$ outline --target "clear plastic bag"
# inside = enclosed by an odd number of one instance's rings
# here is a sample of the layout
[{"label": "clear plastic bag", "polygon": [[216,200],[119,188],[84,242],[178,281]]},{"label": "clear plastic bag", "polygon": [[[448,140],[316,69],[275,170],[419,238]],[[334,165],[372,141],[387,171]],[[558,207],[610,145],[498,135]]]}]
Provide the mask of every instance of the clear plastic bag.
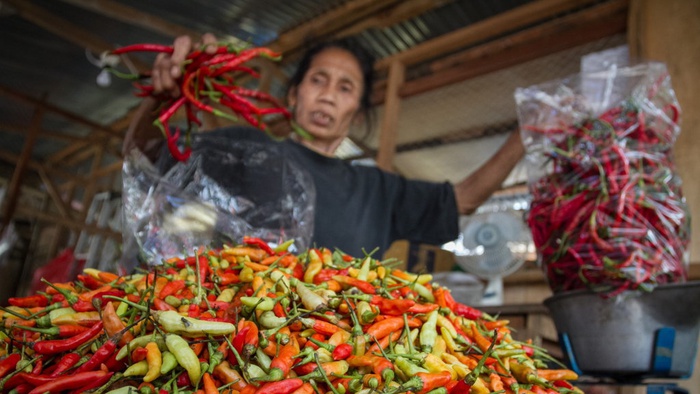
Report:
[{"label": "clear plastic bag", "polygon": [[315,192],[314,184],[308,173],[286,157],[282,144],[236,139],[224,133],[214,132],[194,135],[192,157],[186,162],[159,162],[159,168],[168,167],[164,174],[136,149],[125,159],[123,170],[123,229],[124,249],[122,267],[129,272],[135,265],[135,251],[140,261],[157,265],[164,258],[185,255],[201,245],[220,247],[225,243],[241,243],[243,236],[258,237],[274,246],[288,240],[295,240],[291,250],[305,250],[309,245],[313,231]]},{"label": "clear plastic bag", "polygon": [[652,62],[619,67],[614,64],[600,71],[579,74],[565,79],[516,90],[515,96],[521,133],[527,151],[526,158],[530,191],[533,198],[527,220],[532,231],[539,258],[553,292],[587,288],[609,297],[625,290],[650,290],[659,284],[685,281],[687,277],[687,249],[689,241],[689,211],[681,190],[681,181],[675,171],[671,149],[680,131],[679,122],[680,110],[666,68],[663,64]]}]

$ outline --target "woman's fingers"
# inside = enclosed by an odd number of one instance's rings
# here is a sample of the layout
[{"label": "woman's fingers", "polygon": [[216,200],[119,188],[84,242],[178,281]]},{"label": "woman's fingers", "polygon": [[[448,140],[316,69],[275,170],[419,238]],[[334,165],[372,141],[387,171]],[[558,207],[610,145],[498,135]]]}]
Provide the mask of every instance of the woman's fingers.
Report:
[{"label": "woman's fingers", "polygon": [[178,83],[178,79],[182,76],[182,67],[188,56],[196,46],[198,48],[203,48],[206,53],[211,54],[215,53],[217,49],[217,39],[212,33],[206,33],[201,38],[200,43],[194,44],[189,36],[180,36],[175,39],[173,43],[173,54],[160,53],[156,58],[154,63],[151,77],[154,89],[154,93],[159,94],[163,93],[172,97],[177,97],[181,94]]},{"label": "woman's fingers", "polygon": [[171,63],[170,74],[173,79],[178,79],[181,75],[181,68],[182,64],[186,59],[187,55],[192,51],[193,47],[192,39],[188,36],[180,36],[175,39],[173,46],[174,51],[171,56]]},{"label": "woman's fingers", "polygon": [[216,51],[218,45],[216,37],[213,34],[209,33],[205,33],[201,38],[201,44],[204,48],[204,51],[209,54],[214,54]]}]

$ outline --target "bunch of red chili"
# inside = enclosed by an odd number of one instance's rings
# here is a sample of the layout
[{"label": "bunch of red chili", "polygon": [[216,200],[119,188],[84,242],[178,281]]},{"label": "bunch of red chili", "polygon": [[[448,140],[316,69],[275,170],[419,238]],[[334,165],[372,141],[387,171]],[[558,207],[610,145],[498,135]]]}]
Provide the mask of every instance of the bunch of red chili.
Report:
[{"label": "bunch of red chili", "polygon": [[[522,125],[524,132],[546,141],[544,155],[549,172],[529,185],[533,200],[527,218],[542,265],[552,290],[556,292],[586,288],[598,292],[606,298],[627,290],[651,290],[656,285],[683,281],[687,278],[684,256],[689,240],[689,217],[679,178],[674,171],[671,148],[678,133],[679,108],[670,88],[667,74],[663,74],[645,89],[643,94],[637,93],[598,116],[575,123],[552,127],[533,124]],[[572,118],[568,112],[561,117]]]},{"label": "bunch of red chili", "polygon": [[195,255],[170,259],[144,272],[123,277],[87,268],[74,283],[47,283],[46,292],[10,300],[10,305],[0,311],[0,391],[17,393],[108,392],[171,393],[294,394],[374,392],[380,394],[419,393],[423,394],[502,393],[581,393],[568,382],[578,377],[567,368],[549,369],[551,359],[542,348],[512,339],[507,320],[499,320],[455,300],[448,289],[431,284],[432,275],[408,273],[393,266],[394,261],[379,261],[370,257],[356,258],[328,249],[312,249],[298,255],[286,252],[287,243],[274,248],[258,238],[244,237],[241,244],[214,250],[202,249]]},{"label": "bunch of red chili", "polygon": [[[170,152],[174,158],[180,161],[185,161],[191,156],[190,139],[190,132],[203,124],[198,113],[205,112],[236,121],[242,119],[255,127],[268,131],[268,126],[265,119],[267,115],[278,114],[287,119],[291,118],[290,112],[268,93],[244,87],[236,82],[243,74],[259,79],[259,74],[246,64],[259,56],[278,61],[282,56],[266,48],[255,47],[240,49],[222,43],[212,54],[208,51],[198,50],[192,52],[187,57],[179,83],[182,96],[178,98],[164,98],[160,108],[158,117],[154,124],[160,128],[164,134]],[[111,54],[118,55],[133,52],[173,53],[172,46],[152,44],[136,44],[115,49]],[[181,109],[185,111],[187,124],[183,150],[179,147],[180,129],[171,130],[169,120]],[[139,91],[136,95],[143,97],[153,95],[153,87],[145,82],[135,83]]]}]

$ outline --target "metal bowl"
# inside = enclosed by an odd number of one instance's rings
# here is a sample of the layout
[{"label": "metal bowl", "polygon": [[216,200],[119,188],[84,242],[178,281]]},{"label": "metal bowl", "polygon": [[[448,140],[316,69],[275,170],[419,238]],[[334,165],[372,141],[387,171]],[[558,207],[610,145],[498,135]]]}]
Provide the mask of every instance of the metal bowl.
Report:
[{"label": "metal bowl", "polygon": [[658,286],[653,292],[640,294],[631,293],[608,299],[590,291],[580,290],[556,294],[543,302],[549,310],[557,330],[564,353],[568,356],[571,368],[583,375],[614,378],[619,380],[653,378],[685,378],[691,376],[697,351],[700,326],[700,281]]}]

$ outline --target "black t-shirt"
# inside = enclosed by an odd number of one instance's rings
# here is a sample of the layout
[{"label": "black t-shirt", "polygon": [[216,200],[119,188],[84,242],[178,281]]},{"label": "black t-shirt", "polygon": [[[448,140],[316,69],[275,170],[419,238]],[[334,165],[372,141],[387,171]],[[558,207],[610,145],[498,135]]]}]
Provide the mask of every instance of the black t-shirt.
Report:
[{"label": "black t-shirt", "polygon": [[246,127],[231,127],[196,135],[193,141],[193,149],[202,149],[210,141],[220,138],[255,141],[256,143],[271,144],[288,159],[292,160],[309,173],[315,185],[316,201],[314,212],[314,230],[311,245],[337,248],[354,256],[362,256],[363,249],[368,252],[380,248],[376,256],[380,256],[395,240],[404,239],[414,242],[440,244],[456,239],[458,235],[458,213],[452,184],[409,180],[403,177],[385,172],[373,167],[354,165],[346,161],[321,155],[291,140],[275,141],[258,130]]}]

